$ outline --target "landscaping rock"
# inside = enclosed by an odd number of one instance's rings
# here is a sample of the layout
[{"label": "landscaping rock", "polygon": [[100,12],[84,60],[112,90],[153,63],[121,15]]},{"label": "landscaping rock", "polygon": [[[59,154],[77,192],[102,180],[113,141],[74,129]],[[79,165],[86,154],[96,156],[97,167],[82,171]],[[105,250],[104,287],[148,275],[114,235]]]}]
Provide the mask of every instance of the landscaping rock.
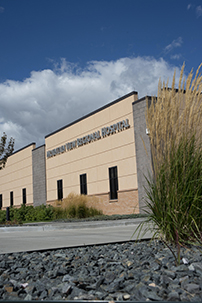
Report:
[{"label": "landscaping rock", "polygon": [[[11,301],[23,300],[27,301],[34,300],[96,300],[121,301],[202,301],[202,255],[199,250],[194,247],[180,249],[182,260],[180,265],[176,266],[174,257],[170,251],[161,242],[157,241],[148,242],[144,241],[136,243],[132,242],[111,244],[96,246],[84,246],[76,248],[62,249],[30,253],[26,252],[0,255],[0,300],[13,300]],[[189,261],[184,262],[185,259]]]}]

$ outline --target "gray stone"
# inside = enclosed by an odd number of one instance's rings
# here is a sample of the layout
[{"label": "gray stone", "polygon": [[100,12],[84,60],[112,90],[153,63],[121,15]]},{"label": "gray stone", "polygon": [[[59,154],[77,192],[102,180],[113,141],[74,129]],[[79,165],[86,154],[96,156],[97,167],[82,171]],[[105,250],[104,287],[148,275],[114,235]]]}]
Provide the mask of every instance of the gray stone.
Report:
[{"label": "gray stone", "polygon": [[154,271],[158,271],[160,267],[158,263],[157,262],[153,262],[152,266],[151,264],[151,269]]},{"label": "gray stone", "polygon": [[62,298],[60,294],[57,294],[51,298],[55,301],[60,301]]},{"label": "gray stone", "polygon": [[119,283],[117,282],[112,282],[111,284],[106,286],[102,285],[101,286],[102,289],[105,289],[103,290],[109,293],[113,293],[118,291],[119,289]]},{"label": "gray stone", "polygon": [[200,262],[196,262],[191,264],[193,266],[197,273],[200,273],[198,274],[202,275],[202,263]]},{"label": "gray stone", "polygon": [[195,271],[195,268],[192,263],[188,268],[190,271]]},{"label": "gray stone", "polygon": [[57,258],[61,258],[65,259],[66,257],[66,255],[61,253],[57,253],[53,256]]},{"label": "gray stone", "polygon": [[182,264],[182,265],[177,266],[176,268],[176,272],[182,272],[187,271],[187,265]]},{"label": "gray stone", "polygon": [[103,277],[99,278],[99,279],[95,284],[95,288],[97,291],[102,283],[103,285],[104,279],[105,281],[104,277]]},{"label": "gray stone", "polygon": [[159,296],[164,299],[167,297],[169,292],[167,288],[161,288],[158,293]]},{"label": "gray stone", "polygon": [[147,298],[153,301],[160,301],[163,299],[161,298],[154,292],[148,292],[147,294]]},{"label": "gray stone", "polygon": [[173,291],[169,293],[167,299],[167,301],[179,301],[180,297],[179,293],[177,291]]},{"label": "gray stone", "polygon": [[180,300],[184,302],[184,301],[187,302],[185,301],[190,301],[191,296],[189,296],[187,292],[182,292],[180,295]]},{"label": "gray stone", "polygon": [[71,294],[68,296],[68,300],[75,300],[75,298],[78,298],[82,295],[86,293],[85,291],[76,287],[73,287]]},{"label": "gray stone", "polygon": [[185,290],[186,290],[190,293],[194,293],[198,291],[200,288],[200,286],[199,285],[194,283],[189,283],[191,284],[187,284],[184,286]]},{"label": "gray stone", "polygon": [[67,274],[63,277],[62,282],[72,282],[76,280],[75,277],[71,276],[68,274]]},{"label": "gray stone", "polygon": [[161,285],[166,288],[167,286],[173,282],[173,280],[169,277],[167,275],[163,274],[162,276],[161,274],[160,281],[160,285]]},{"label": "gray stone", "polygon": [[39,298],[41,300],[43,300],[47,297],[47,293],[48,294],[46,290],[43,290],[40,295]]},{"label": "gray stone", "polygon": [[96,291],[95,293],[96,301],[99,297],[100,300],[103,300],[105,296],[105,293],[104,293],[100,291]]},{"label": "gray stone", "polygon": [[107,274],[106,272],[105,278],[105,282],[108,284],[115,280],[116,276],[114,273],[115,272],[108,272]]},{"label": "gray stone", "polygon": [[89,300],[87,301],[94,300],[95,299],[94,295],[90,294],[89,294],[85,293],[87,294],[82,294],[78,295],[78,297],[73,298],[76,300]]},{"label": "gray stone", "polygon": [[[165,248],[161,242],[156,241],[149,242],[143,241],[139,243],[128,242],[121,244],[117,243],[97,246],[72,248],[41,252],[8,254],[0,255],[0,262],[4,267],[2,273],[0,269],[0,298],[7,300],[41,300],[76,300],[86,300],[141,301],[171,301],[175,300],[196,301],[196,299],[202,299],[202,285],[201,272],[202,256],[194,246],[191,253],[188,249],[182,250],[183,257],[188,259],[190,265],[185,265],[175,266],[174,259],[169,250]],[[195,270],[190,270],[189,266],[193,266]]]},{"label": "gray stone", "polygon": [[32,295],[35,289],[35,285],[33,284],[28,284],[28,285],[25,289],[26,293],[31,295],[31,293]]},{"label": "gray stone", "polygon": [[16,291],[20,289],[21,287],[20,283],[15,280],[12,280],[11,278],[10,282],[13,286],[14,291]]},{"label": "gray stone", "polygon": [[176,277],[176,273],[174,271],[168,270],[164,270],[164,274],[172,279],[174,279]]},{"label": "gray stone", "polygon": [[189,280],[189,276],[187,275],[185,276],[180,278],[179,281],[181,283],[187,282]]},{"label": "gray stone", "polygon": [[67,295],[71,292],[72,288],[73,287],[69,284],[67,283],[63,283],[65,284],[63,285],[61,291],[62,295]]},{"label": "gray stone", "polygon": [[31,301],[32,300],[32,296],[29,294],[27,294],[24,300],[27,301]]}]

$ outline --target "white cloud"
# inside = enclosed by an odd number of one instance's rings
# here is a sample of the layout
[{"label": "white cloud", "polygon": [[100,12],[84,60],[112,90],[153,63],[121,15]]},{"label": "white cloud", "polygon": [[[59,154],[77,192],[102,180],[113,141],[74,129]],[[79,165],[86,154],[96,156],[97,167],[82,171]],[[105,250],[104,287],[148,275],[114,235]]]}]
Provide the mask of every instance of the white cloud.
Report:
[{"label": "white cloud", "polygon": [[198,18],[202,16],[202,6],[201,5],[197,6],[196,6],[192,4],[188,4],[187,9],[187,10],[191,9],[191,8],[195,10],[196,14],[197,19]]},{"label": "white cloud", "polygon": [[198,17],[202,16],[202,6],[197,6],[196,9],[196,13],[197,17]]},{"label": "white cloud", "polygon": [[[31,142],[35,142],[39,145],[44,143],[44,136],[52,132],[114,100],[134,90],[139,92],[139,99],[145,95],[155,95],[157,91],[159,77],[166,81],[168,77],[172,81],[174,67],[169,65],[165,60],[161,59],[157,60],[150,57],[138,57],[134,58],[122,58],[116,61],[92,61],[87,63],[86,67],[82,69],[75,64],[68,63],[65,59],[62,59],[60,64],[56,64],[53,70],[49,69],[40,71],[32,71],[30,77],[21,82],[9,80],[0,84],[0,133],[5,131],[9,138],[14,137],[16,142],[15,146],[15,150],[23,147]],[[179,69],[177,68],[177,78],[179,75]]]},{"label": "white cloud", "polygon": [[0,7],[0,13],[3,13],[4,11],[4,7]]},{"label": "white cloud", "polygon": [[177,60],[181,58],[181,54],[174,54],[176,55],[172,55],[171,58],[172,59]]},{"label": "white cloud", "polygon": [[178,37],[178,38],[174,40],[168,45],[164,48],[164,51],[167,53],[171,51],[175,48],[177,47],[181,47],[181,46],[183,42],[182,37]]}]

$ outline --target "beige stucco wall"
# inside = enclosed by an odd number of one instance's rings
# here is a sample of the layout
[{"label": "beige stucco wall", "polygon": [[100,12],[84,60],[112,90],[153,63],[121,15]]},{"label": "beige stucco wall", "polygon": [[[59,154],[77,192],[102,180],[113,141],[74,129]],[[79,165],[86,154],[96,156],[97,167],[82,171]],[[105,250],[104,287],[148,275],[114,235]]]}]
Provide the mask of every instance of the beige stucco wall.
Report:
[{"label": "beige stucco wall", "polygon": [[13,191],[13,198],[14,206],[20,206],[22,203],[22,189],[26,187],[26,200],[27,204],[33,204],[33,191],[32,168],[32,151],[35,147],[34,143],[26,147],[10,156],[7,161],[5,169],[0,170],[0,194],[2,194],[3,203],[3,208],[10,206],[10,192]]},{"label": "beige stucco wall", "polygon": [[[138,98],[135,93],[105,108],[53,134],[46,137],[46,152],[54,149],[82,137],[95,132],[100,131],[101,139],[94,141],[57,155],[46,159],[47,185],[47,202],[57,199],[57,180],[63,179],[63,197],[65,197],[71,192],[80,193],[80,174],[87,173],[87,190],[89,195],[96,195],[109,194],[109,175],[108,171],[109,167],[118,166],[118,180],[120,192],[126,191],[137,190],[137,173],[135,151],[132,104]],[[128,128],[105,137],[102,137],[101,130],[103,127],[107,127],[118,122],[127,119],[129,120],[130,128]]]}]

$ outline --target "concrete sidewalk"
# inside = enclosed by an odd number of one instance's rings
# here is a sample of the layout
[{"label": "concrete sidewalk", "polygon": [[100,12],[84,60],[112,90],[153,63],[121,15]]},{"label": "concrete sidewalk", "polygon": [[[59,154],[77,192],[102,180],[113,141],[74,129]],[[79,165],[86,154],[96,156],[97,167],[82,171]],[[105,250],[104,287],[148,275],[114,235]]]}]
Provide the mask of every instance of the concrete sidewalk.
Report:
[{"label": "concrete sidewalk", "polygon": [[[122,242],[136,239],[136,235],[132,236],[138,225],[145,219],[143,218],[138,218],[136,219],[106,221],[92,221],[82,222],[84,221],[67,223],[62,222],[36,223],[28,224],[21,226],[0,227],[0,254],[6,253],[30,251],[53,249],[72,247],[87,245],[92,245],[116,242]],[[144,236],[144,238],[151,238],[153,232],[149,231]]]}]

